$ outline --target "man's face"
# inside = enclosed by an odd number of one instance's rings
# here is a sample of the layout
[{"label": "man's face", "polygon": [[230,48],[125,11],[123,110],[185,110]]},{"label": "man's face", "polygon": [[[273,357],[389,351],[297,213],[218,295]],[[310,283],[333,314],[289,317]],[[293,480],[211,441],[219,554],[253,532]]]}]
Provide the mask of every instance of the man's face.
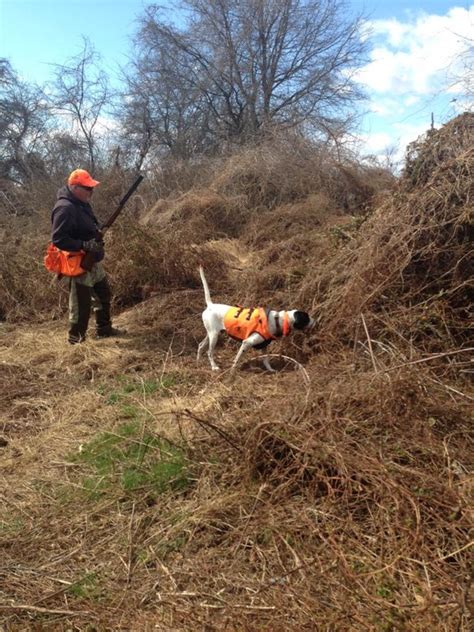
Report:
[{"label": "man's face", "polygon": [[73,185],[69,187],[74,196],[82,202],[86,203],[90,202],[93,192],[93,187],[87,187],[80,185]]}]

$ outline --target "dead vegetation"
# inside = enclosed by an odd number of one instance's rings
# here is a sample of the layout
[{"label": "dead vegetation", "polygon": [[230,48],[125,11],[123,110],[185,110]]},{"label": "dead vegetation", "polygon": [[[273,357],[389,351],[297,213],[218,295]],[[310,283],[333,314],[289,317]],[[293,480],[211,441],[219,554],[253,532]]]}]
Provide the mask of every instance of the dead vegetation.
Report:
[{"label": "dead vegetation", "polygon": [[355,234],[344,235],[346,244],[337,256],[319,269],[313,279],[307,278],[301,288],[300,299],[313,302],[313,306],[318,309],[322,328],[330,335],[350,334],[364,312],[371,332],[387,340],[396,341],[399,348],[402,340],[427,350],[440,351],[457,344],[468,344],[471,334],[474,281],[473,223],[474,209],[472,201],[474,152],[473,144],[474,128],[473,116],[467,114],[454,120],[439,131],[411,147],[405,171],[396,191],[373,213]]},{"label": "dead vegetation", "polygon": [[[283,178],[280,194],[272,168],[279,156],[267,156],[261,184],[248,178],[251,150],[237,166],[223,165],[219,187],[180,193],[150,221],[138,225],[129,218],[114,230],[108,243],[109,266],[122,310],[116,322],[128,331],[125,339],[89,341],[73,349],[66,344],[64,322],[37,322],[2,324],[0,420],[2,495],[0,616],[6,629],[109,630],[346,630],[467,631],[473,626],[470,613],[472,502],[472,259],[472,117],[465,114],[411,148],[405,172],[395,191],[374,209],[349,216],[331,188],[302,186],[299,196]],[[203,260],[215,300],[268,301],[275,307],[313,306],[319,325],[309,339],[298,335],[270,347],[278,375],[266,374],[250,353],[238,373],[211,374],[206,362],[196,367],[195,352],[203,333],[199,315],[204,300],[195,267]],[[217,351],[228,368],[236,347],[227,340]],[[42,316],[62,313],[51,299]],[[3,314],[17,321],[10,307]]]}]

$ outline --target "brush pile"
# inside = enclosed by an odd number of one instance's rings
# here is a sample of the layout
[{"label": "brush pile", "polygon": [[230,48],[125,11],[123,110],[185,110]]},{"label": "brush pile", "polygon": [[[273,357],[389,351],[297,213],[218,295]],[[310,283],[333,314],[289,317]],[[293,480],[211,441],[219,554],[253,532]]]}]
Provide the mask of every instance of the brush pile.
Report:
[{"label": "brush pile", "polygon": [[384,202],[348,241],[336,258],[331,258],[313,279],[307,278],[301,287],[300,299],[313,302],[319,313],[320,326],[325,335],[353,337],[361,314],[365,314],[372,334],[382,335],[385,340],[418,345],[427,351],[443,351],[454,345],[468,345],[473,333],[472,327],[474,290],[474,254],[473,249],[474,227],[474,114],[465,114],[455,119],[440,130],[429,132],[426,138],[410,146],[405,170],[396,192]]}]

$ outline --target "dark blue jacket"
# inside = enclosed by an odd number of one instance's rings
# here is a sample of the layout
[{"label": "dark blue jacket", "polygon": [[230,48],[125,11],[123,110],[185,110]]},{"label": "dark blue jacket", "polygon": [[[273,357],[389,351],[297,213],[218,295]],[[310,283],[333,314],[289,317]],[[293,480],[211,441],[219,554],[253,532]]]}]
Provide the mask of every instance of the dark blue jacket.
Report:
[{"label": "dark blue jacket", "polygon": [[[92,210],[90,204],[82,202],[73,195],[66,185],[58,191],[57,200],[52,212],[51,218],[52,222],[51,240],[54,245],[61,250],[70,251],[78,251],[82,249],[82,242],[96,238],[99,227],[99,223]],[[95,257],[97,261],[103,259],[103,254],[99,254],[101,255]]]}]

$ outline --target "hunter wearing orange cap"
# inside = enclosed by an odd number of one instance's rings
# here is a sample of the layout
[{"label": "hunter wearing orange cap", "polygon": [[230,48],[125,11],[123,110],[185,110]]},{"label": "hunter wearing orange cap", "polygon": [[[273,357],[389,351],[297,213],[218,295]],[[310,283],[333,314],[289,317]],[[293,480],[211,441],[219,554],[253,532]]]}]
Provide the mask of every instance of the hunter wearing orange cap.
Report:
[{"label": "hunter wearing orange cap", "polygon": [[68,180],[68,185],[71,186],[78,185],[82,187],[89,188],[93,188],[101,182],[93,179],[87,171],[83,169],[76,169],[69,175]]},{"label": "hunter wearing orange cap", "polygon": [[110,286],[101,262],[104,257],[104,245],[98,221],[93,212],[90,203],[94,189],[99,183],[85,169],[76,169],[68,177],[67,184],[58,191],[57,200],[52,212],[52,224],[51,241],[58,249],[70,252],[91,252],[95,261],[91,270],[69,279],[69,319],[70,325],[68,339],[71,344],[79,343],[85,340],[92,305],[94,308],[96,323],[96,332],[98,337],[106,337],[121,334],[118,330],[112,327],[110,310],[111,298]]}]

